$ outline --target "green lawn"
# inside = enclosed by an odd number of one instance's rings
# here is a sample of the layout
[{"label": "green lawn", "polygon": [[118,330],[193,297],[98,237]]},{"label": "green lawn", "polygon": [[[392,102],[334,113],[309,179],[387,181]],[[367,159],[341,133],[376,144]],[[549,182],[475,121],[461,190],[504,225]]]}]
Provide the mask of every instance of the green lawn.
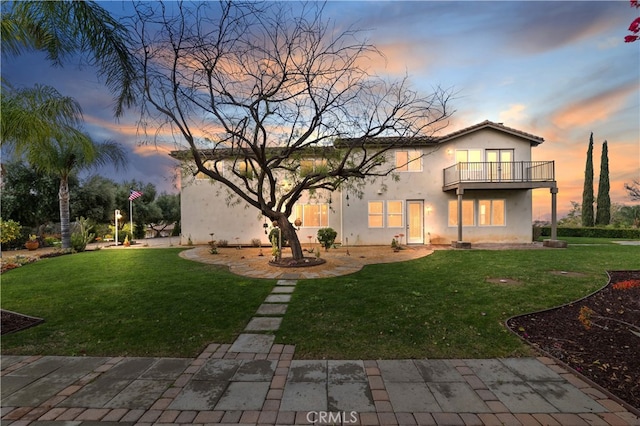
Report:
[{"label": "green lawn", "polygon": [[[568,249],[514,250],[509,251],[461,250],[438,251],[427,257],[403,263],[371,265],[356,274],[330,279],[300,281],[276,339],[278,343],[296,344],[296,357],[345,359],[475,357],[531,355],[526,345],[504,328],[504,321],[511,316],[558,305],[586,295],[604,285],[607,280],[605,270],[639,269],[640,247],[612,245],[570,245]],[[195,357],[208,343],[231,343],[244,327],[275,284],[274,280],[249,279],[230,274],[224,269],[182,259],[178,255],[179,249],[139,249],[123,251],[105,250],[47,259],[10,271],[1,277],[2,308],[47,319],[43,325],[2,337],[2,354],[175,356]],[[514,284],[489,283],[486,278],[507,278],[518,282]],[[579,276],[554,274],[550,271],[579,272]]]},{"label": "green lawn", "polygon": [[[352,275],[330,279],[302,281],[298,285],[276,340],[281,343],[296,344],[296,357],[307,358],[448,358],[506,357],[531,354],[529,348],[503,326],[505,320],[512,316],[559,305],[580,298],[603,286],[608,281],[604,270],[637,269],[640,265],[640,247],[609,245],[571,246],[567,249],[492,251],[438,251],[428,257],[402,263],[366,266],[363,271]],[[489,283],[486,278],[502,278],[516,280],[517,284]],[[581,276],[554,274],[550,271],[580,272]]]},{"label": "green lawn", "polygon": [[70,355],[195,356],[209,343],[231,343],[241,331],[275,284],[275,280],[262,280],[239,277],[220,268],[182,259],[177,255],[181,249],[138,249],[134,250],[104,250],[44,259],[3,274],[1,279],[2,308],[44,318],[46,322],[36,327],[2,337],[2,354],[12,353]]}]

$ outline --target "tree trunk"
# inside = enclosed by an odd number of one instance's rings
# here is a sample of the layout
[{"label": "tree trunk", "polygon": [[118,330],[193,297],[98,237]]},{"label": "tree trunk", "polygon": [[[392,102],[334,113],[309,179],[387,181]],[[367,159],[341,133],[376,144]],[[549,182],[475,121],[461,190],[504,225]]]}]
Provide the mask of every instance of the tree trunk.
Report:
[{"label": "tree trunk", "polygon": [[59,190],[59,203],[60,221],[61,229],[62,249],[71,248],[70,218],[70,212],[69,201],[70,197],[69,192],[68,181],[66,177],[62,177],[60,181]]},{"label": "tree trunk", "polygon": [[304,256],[303,257],[302,247],[298,238],[297,233],[293,224],[288,221],[288,217],[280,216],[277,221],[283,235],[288,241],[291,249],[293,260],[302,260]]}]

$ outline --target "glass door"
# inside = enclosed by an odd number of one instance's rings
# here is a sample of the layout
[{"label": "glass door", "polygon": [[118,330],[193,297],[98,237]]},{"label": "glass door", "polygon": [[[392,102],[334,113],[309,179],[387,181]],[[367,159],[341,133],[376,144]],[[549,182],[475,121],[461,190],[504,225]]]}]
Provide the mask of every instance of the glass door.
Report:
[{"label": "glass door", "polygon": [[486,150],[485,156],[488,168],[488,179],[491,181],[510,181],[513,177],[513,149],[497,149],[495,150]]},{"label": "glass door", "polygon": [[407,211],[407,244],[424,244],[423,219],[423,201],[406,201]]}]

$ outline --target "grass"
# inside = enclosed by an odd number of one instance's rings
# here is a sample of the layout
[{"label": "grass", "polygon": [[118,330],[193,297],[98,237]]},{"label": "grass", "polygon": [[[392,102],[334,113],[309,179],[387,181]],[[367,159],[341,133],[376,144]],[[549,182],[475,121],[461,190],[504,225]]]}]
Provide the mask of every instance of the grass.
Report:
[{"label": "grass", "polygon": [[[570,245],[568,249],[492,251],[484,250],[457,250],[438,251],[427,257],[407,262],[369,266],[355,274],[329,279],[299,281],[280,330],[276,332],[276,343],[296,344],[296,357],[307,359],[474,358],[531,355],[529,348],[502,325],[511,316],[563,304],[586,295],[606,284],[606,270],[638,269],[640,246],[595,245]],[[194,357],[209,343],[231,343],[242,330],[274,285],[274,280],[258,280],[232,275],[223,269],[182,259],[178,255],[179,249],[140,249],[123,251],[97,251],[42,260],[2,274],[2,308],[47,319],[44,324],[2,338],[2,354],[174,356]],[[486,278],[507,278],[518,282],[514,284],[491,283]],[[553,274],[549,271],[578,271],[578,276]]]},{"label": "grass", "polygon": [[[565,250],[459,251],[438,251],[428,257],[402,263],[366,266],[363,271],[352,275],[329,279],[304,281],[299,283],[277,336],[278,343],[296,344],[296,357],[340,359],[431,358],[471,358],[531,355],[531,350],[503,326],[504,321],[512,316],[564,304],[593,292],[608,282],[604,270],[637,269],[640,247],[609,245],[571,246]],[[516,284],[490,283],[487,278],[502,278],[516,280]],[[579,276],[554,274],[550,271],[579,272]]]},{"label": "grass", "polygon": [[138,249],[88,252],[42,260],[2,274],[2,308],[46,319],[42,325],[14,334],[2,336],[2,354],[109,355],[194,357],[209,343],[231,343],[242,330],[275,284],[274,280],[262,280],[239,277],[219,268],[182,259],[178,255],[179,249]]}]

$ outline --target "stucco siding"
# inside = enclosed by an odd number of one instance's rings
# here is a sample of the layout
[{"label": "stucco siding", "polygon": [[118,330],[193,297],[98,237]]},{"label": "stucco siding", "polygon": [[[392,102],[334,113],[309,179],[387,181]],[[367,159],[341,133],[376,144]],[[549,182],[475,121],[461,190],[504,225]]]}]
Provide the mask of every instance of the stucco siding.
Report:
[{"label": "stucco siding", "polygon": [[[489,127],[451,136],[440,143],[388,151],[388,164],[395,164],[396,151],[419,151],[423,156],[406,171],[396,171],[392,175],[377,178],[355,189],[344,188],[331,194],[327,192],[311,195],[306,192],[297,204],[328,205],[328,225],[338,232],[337,242],[352,245],[387,245],[400,234],[404,234],[402,241],[407,244],[410,232],[414,244],[449,244],[458,239],[457,212],[457,195],[455,190],[444,191],[443,170],[456,164],[458,150],[475,150],[474,159],[481,150],[481,162],[487,161],[486,150],[511,150],[513,154],[509,161],[520,162],[531,161],[532,140],[524,134],[515,134]],[[229,191],[221,185],[200,179],[183,179],[182,198],[182,243],[204,244],[211,240],[211,232],[216,240],[226,240],[231,244],[250,244],[253,239],[258,239],[264,244],[270,244],[263,225],[265,221],[259,211],[236,197],[229,198]],[[498,243],[530,243],[532,235],[532,189],[465,189],[462,195],[465,212],[462,240],[473,243],[491,242]],[[303,226],[297,231],[304,248],[311,241],[315,242],[319,226]],[[369,214],[370,204],[380,211]],[[398,214],[399,202],[402,210],[401,223]],[[296,218],[294,212],[290,218],[292,224]],[[472,218],[472,224],[466,224]]]}]

